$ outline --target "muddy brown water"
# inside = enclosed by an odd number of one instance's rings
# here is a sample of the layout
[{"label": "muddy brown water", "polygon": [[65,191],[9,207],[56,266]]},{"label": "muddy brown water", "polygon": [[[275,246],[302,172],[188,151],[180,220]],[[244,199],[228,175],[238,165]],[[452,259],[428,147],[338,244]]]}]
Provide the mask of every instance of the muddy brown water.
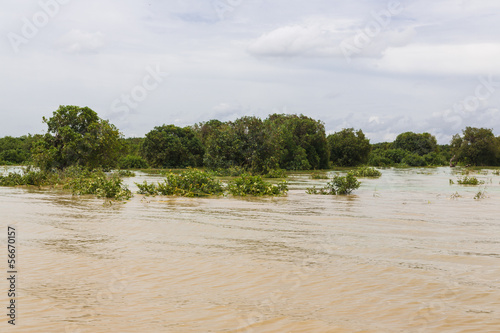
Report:
[{"label": "muddy brown water", "polygon": [[[305,193],[304,188],[326,182],[308,179],[307,174],[298,174],[289,178],[291,192],[283,198],[178,198],[166,197],[144,198],[139,194],[125,204],[104,205],[103,200],[90,197],[78,198],[62,191],[19,188],[0,188],[2,270],[7,271],[7,225],[17,226],[18,273],[17,326],[8,325],[6,314],[0,322],[0,332],[387,332],[500,332],[500,177],[486,171],[476,176],[486,182],[483,186],[449,185],[449,179],[457,180],[457,170],[437,169],[385,169],[380,179],[362,179],[362,187],[350,196],[312,196]],[[140,173],[126,182],[135,190],[133,183],[162,178]],[[3,278],[0,287],[0,303],[3,310],[7,305],[7,281]],[[487,198],[474,200],[476,193],[484,188]]]}]

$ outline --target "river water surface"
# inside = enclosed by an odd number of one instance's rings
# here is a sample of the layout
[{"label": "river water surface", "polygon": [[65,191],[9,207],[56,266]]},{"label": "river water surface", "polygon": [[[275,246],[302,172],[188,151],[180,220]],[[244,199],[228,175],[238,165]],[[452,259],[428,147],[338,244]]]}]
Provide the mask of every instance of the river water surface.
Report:
[{"label": "river water surface", "polygon": [[[103,204],[103,200],[90,197],[77,198],[64,191],[20,188],[0,188],[1,240],[5,261],[1,266],[7,272],[7,224],[18,228],[18,307],[16,328],[7,324],[7,315],[0,323],[0,332],[351,332],[500,332],[500,177],[485,170],[476,176],[487,183],[482,186],[450,185],[449,179],[457,180],[459,169],[437,168],[433,169],[385,169],[380,179],[361,179],[362,187],[350,196],[313,196],[305,193],[306,187],[327,182],[309,179],[307,174],[292,175],[289,179],[290,192],[284,198],[184,198],[136,196],[126,203]],[[136,177],[125,180],[135,192],[134,182],[161,180],[159,176],[138,173]],[[2,279],[0,293],[1,308],[7,307],[7,281]],[[485,189],[486,198],[474,200],[477,191]]]}]

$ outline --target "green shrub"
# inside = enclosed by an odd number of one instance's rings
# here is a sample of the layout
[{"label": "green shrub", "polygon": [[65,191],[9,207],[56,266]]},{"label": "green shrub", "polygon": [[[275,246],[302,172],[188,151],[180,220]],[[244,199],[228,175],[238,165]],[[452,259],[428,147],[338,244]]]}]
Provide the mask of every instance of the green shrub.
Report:
[{"label": "green shrub", "polygon": [[311,172],[311,179],[328,179],[328,176],[324,173],[317,172],[313,172],[312,174]]},{"label": "green shrub", "polygon": [[269,172],[262,177],[266,178],[287,178],[287,175],[285,170],[281,169],[272,169],[268,171]]},{"label": "green shrub", "polygon": [[264,181],[261,176],[253,176],[245,174],[231,181],[228,185],[228,190],[232,195],[237,196],[244,196],[248,195],[259,196],[277,196],[286,194],[288,190],[287,182],[283,181],[277,184],[273,184],[269,182]]},{"label": "green shrub", "polygon": [[316,187],[308,188],[306,193],[311,194],[336,195],[344,195],[351,194],[353,190],[360,188],[360,183],[357,179],[352,172],[348,172],[345,176],[335,175],[331,181],[326,184],[324,188],[318,189]]},{"label": "green shrub", "polygon": [[145,159],[139,156],[133,155],[128,155],[126,156],[121,158],[118,163],[118,167],[121,169],[143,169],[148,168],[148,164]]},{"label": "green shrub", "polygon": [[448,165],[448,162],[446,158],[442,155],[435,152],[433,152],[423,155],[424,160],[427,166],[439,166]]},{"label": "green shrub", "polygon": [[120,177],[135,177],[136,175],[135,173],[129,170],[119,170],[115,173]]},{"label": "green shrub", "polygon": [[351,170],[351,173],[356,177],[361,177],[376,178],[381,177],[382,173],[374,168],[365,166],[366,167],[360,167],[354,170]]},{"label": "green shrub", "polygon": [[243,167],[237,166],[232,166],[228,168],[218,168],[212,171],[214,174],[220,177],[236,177],[246,173],[246,171]]},{"label": "green shrub", "polygon": [[401,163],[409,166],[416,167],[426,166],[426,162],[425,159],[421,156],[416,154],[410,153],[409,153],[402,159]]},{"label": "green shrub", "polygon": [[29,165],[22,173],[16,173],[12,172],[5,176],[0,176],[0,186],[17,186],[22,185],[45,186],[64,185],[64,189],[70,189],[74,195],[91,194],[106,198],[113,198],[119,200],[128,200],[132,195],[129,189],[121,183],[122,181],[117,174],[109,177],[101,170],[96,169],[92,172],[85,168],[77,166],[72,166],[62,170],[45,171],[35,170]]},{"label": "green shrub", "polygon": [[139,188],[139,194],[154,195],[170,195],[192,197],[196,197],[214,195],[222,195],[224,190],[221,182],[215,179],[214,178],[212,173],[193,169],[189,169],[180,173],[169,172],[163,182],[156,184],[148,184],[146,181],[142,184],[136,184]]},{"label": "green shrub", "polygon": [[65,185],[65,188],[70,189],[74,195],[95,195],[99,198],[112,198],[118,200],[129,200],[132,196],[131,191],[122,183],[122,179],[115,175],[108,177],[101,171],[97,171],[91,173],[90,177],[85,175],[72,179]]},{"label": "green shrub", "polygon": [[465,176],[462,178],[458,178],[457,180],[458,184],[465,185],[477,185],[484,184],[484,181],[479,181],[476,177],[472,176]]}]

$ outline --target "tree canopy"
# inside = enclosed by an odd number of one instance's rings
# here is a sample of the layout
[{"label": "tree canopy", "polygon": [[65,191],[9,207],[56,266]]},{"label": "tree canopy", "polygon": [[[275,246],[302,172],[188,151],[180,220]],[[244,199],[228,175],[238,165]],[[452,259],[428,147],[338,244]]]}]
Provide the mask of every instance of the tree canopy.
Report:
[{"label": "tree canopy", "polygon": [[121,134],[115,126],[100,118],[96,112],[87,107],[69,106],[60,106],[58,110],[54,111],[52,117],[48,119],[43,116],[43,121],[48,127],[47,133],[38,141],[34,145],[32,150],[34,164],[44,170],[56,168],[61,169],[74,165],[78,165],[92,169],[98,168],[109,169],[115,166],[121,153],[122,145],[120,141]]},{"label": "tree canopy", "polygon": [[164,125],[156,127],[147,134],[142,145],[142,154],[146,159],[150,166],[155,167],[180,168],[190,166],[201,166],[204,150],[200,140],[193,129],[189,127],[180,128],[174,125]]},{"label": "tree canopy", "polygon": [[393,149],[402,149],[421,156],[428,154],[437,150],[437,142],[436,138],[432,135],[425,132],[420,134],[412,132],[406,132],[398,135],[393,144]]},{"label": "tree canopy", "polygon": [[349,129],[344,129],[339,132],[329,135],[327,138],[330,151],[330,159],[333,165],[342,166],[355,166],[366,163],[371,149],[370,143],[361,130],[355,132],[353,128],[347,128]]},{"label": "tree canopy", "polygon": [[496,138],[491,129],[470,127],[466,127],[462,132],[463,136],[456,134],[453,138],[451,143],[452,151],[456,156],[456,160],[467,164],[476,165],[497,165],[500,161],[500,138]]}]

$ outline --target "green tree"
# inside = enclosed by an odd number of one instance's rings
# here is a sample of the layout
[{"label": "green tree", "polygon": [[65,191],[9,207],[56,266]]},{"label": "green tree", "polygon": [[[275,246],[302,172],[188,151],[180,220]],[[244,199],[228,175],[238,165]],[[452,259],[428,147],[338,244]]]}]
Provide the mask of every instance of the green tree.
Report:
[{"label": "green tree", "polygon": [[121,135],[117,128],[106,120],[100,119],[96,112],[87,107],[69,106],[60,106],[58,110],[54,111],[52,117],[48,119],[43,116],[43,121],[48,127],[47,133],[33,145],[32,151],[34,164],[44,170],[49,170],[54,168],[61,169],[74,165],[78,165],[92,169],[98,168],[109,169],[115,167],[123,147],[120,141]]},{"label": "green tree", "polygon": [[432,152],[436,152],[437,148],[437,142],[436,138],[432,135],[426,132],[421,134],[412,132],[406,132],[398,135],[393,144],[393,149],[402,149],[421,156],[428,154]]},{"label": "green tree", "polygon": [[172,168],[192,167],[201,166],[204,152],[204,148],[196,133],[192,128],[188,127],[181,128],[174,125],[164,125],[156,127],[147,134],[142,145],[142,154],[146,159],[150,166],[155,167]]},{"label": "green tree", "polygon": [[500,152],[500,139],[494,136],[492,129],[468,127],[463,131],[463,137],[458,134],[453,136],[451,143],[451,148],[456,157],[456,160],[465,164],[478,165],[487,165],[491,166],[499,164]]},{"label": "green tree", "polygon": [[301,115],[272,114],[265,121],[265,127],[269,129],[268,139],[272,142],[268,147],[275,147],[275,155],[279,156],[279,167],[284,169],[293,170],[320,169],[324,169],[328,168],[329,154],[324,125],[321,121],[315,120],[306,116]]},{"label": "green tree", "polygon": [[356,131],[352,128],[344,129],[339,132],[332,134],[327,137],[330,151],[330,159],[334,165],[341,166],[355,166],[366,163],[371,149],[370,143],[361,130]]},{"label": "green tree", "polygon": [[276,149],[273,148],[269,128],[267,128],[260,118],[247,116],[238,119],[233,122],[219,123],[213,123],[209,133],[205,136],[206,150],[204,162],[207,167],[214,169],[220,168],[225,169],[232,167],[240,167],[256,173],[265,173],[277,167]]}]

